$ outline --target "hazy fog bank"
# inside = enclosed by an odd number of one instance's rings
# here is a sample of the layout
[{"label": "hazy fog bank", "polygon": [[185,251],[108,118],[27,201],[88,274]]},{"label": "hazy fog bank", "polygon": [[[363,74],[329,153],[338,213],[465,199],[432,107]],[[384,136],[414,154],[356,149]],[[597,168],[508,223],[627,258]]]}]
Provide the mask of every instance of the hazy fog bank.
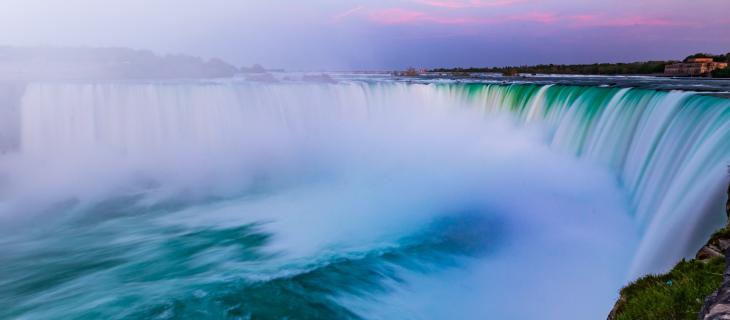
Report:
[{"label": "hazy fog bank", "polygon": [[157,55],[151,51],[122,48],[55,47],[20,47],[0,46],[0,81],[54,80],[115,79],[160,79],[183,78],[207,78],[232,77],[237,71],[236,67],[216,58],[207,60],[197,57],[186,55]]}]

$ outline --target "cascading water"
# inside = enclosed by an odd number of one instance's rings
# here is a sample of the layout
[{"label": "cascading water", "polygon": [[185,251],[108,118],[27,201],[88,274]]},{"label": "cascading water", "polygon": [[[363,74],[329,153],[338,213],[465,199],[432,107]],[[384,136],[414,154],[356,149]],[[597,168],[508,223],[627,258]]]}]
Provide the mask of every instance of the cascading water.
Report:
[{"label": "cascading water", "polygon": [[730,101],[691,93],[559,85],[493,84],[414,84],[381,81],[328,84],[254,84],[233,82],[99,83],[43,83],[27,85],[19,103],[5,108],[7,126],[0,127],[0,231],[0,317],[42,319],[51,317],[148,318],[511,318],[586,319],[604,317],[624,281],[644,273],[662,271],[693,251],[723,221],[722,193],[730,151]]},{"label": "cascading water", "polygon": [[721,198],[723,188],[727,183],[727,167],[730,162],[730,100],[677,91],[665,92],[626,88],[614,89],[591,87],[547,86],[538,87],[525,85],[497,86],[493,85],[480,88],[476,101],[487,101],[485,108],[514,111],[523,122],[539,121],[546,122],[554,131],[551,135],[551,145],[606,166],[616,173],[621,184],[628,192],[636,221],[644,236],[633,267],[632,276],[666,270],[682,257],[690,256],[724,220]]}]

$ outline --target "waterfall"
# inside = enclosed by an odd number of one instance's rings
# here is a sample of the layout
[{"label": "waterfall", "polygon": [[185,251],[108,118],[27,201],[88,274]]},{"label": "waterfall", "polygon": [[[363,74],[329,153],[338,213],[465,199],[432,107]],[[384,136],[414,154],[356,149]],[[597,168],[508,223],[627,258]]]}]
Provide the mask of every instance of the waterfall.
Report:
[{"label": "waterfall", "polygon": [[485,114],[512,113],[523,123],[541,122],[550,130],[550,144],[553,148],[610,167],[629,194],[637,224],[645,234],[637,259],[637,272],[667,268],[680,257],[689,255],[723,219],[719,196],[726,181],[726,169],[730,156],[730,100],[677,91],[663,92],[648,90],[556,85],[444,84],[363,83],[354,82],[334,85],[305,84],[271,85],[224,83],[188,84],[32,84],[27,90],[22,100],[19,149],[27,153],[66,153],[103,146],[134,157],[183,148],[223,149],[232,144],[243,143],[260,130],[272,130],[260,124],[307,132],[308,118],[321,117],[351,119],[403,105],[412,105],[424,108],[446,108],[464,106],[483,110]]},{"label": "waterfall", "polygon": [[[644,235],[633,268],[634,275],[665,270],[673,265],[679,258],[692,256],[710,234],[725,223],[721,203],[722,191],[727,182],[727,167],[730,163],[730,100],[679,91],[665,92],[639,89],[559,86],[506,85],[483,85],[470,95],[488,111],[510,110],[523,122],[542,121],[554,130],[550,144],[556,149],[566,151],[611,168],[629,195],[637,224]],[[459,87],[450,89],[460,91]]]},{"label": "waterfall", "polygon": [[24,88],[23,84],[16,83],[0,82],[0,154],[10,150],[18,148],[19,138],[19,127],[20,123],[19,118],[20,102]]},{"label": "waterfall", "polygon": [[[359,207],[377,210],[364,198],[376,191],[387,209],[400,208],[391,197],[397,195],[415,203],[436,194],[422,185],[450,185],[449,176],[463,180],[457,190],[469,190],[479,185],[476,179],[500,174],[499,169],[482,172],[472,168],[474,158],[495,163],[512,161],[497,151],[485,158],[475,156],[471,143],[451,143],[490,135],[514,134],[522,137],[494,136],[491,143],[510,151],[527,146],[534,136],[551,155],[540,153],[530,161],[539,168],[529,172],[565,172],[565,166],[582,166],[570,183],[600,176],[593,173],[581,176],[585,166],[610,173],[614,183],[625,195],[625,206],[638,240],[627,278],[666,270],[683,257],[689,257],[725,219],[722,196],[728,181],[726,168],[730,162],[730,100],[690,92],[562,85],[462,83],[409,83],[393,81],[353,81],[330,84],[300,83],[256,83],[233,81],[37,83],[27,85],[10,118],[1,119],[0,140],[0,192],[0,218],[21,201],[35,205],[42,202],[36,195],[62,193],[75,199],[125,190],[121,185],[136,183],[147,186],[200,184],[219,199],[235,199],[246,189],[247,195],[264,193],[271,184],[295,190],[304,182],[315,185],[334,169],[346,177],[353,171],[371,172],[366,167],[376,162],[378,178],[401,174],[410,175],[391,191],[363,189],[349,195]],[[478,126],[501,126],[503,121],[523,131],[481,130]],[[403,166],[414,159],[428,159],[428,167],[413,169]],[[579,211],[578,216],[600,223],[606,218]],[[505,192],[489,186],[489,192],[503,196],[520,186],[518,182]],[[433,169],[433,177],[428,177],[433,162],[454,170]],[[371,226],[366,213],[352,219]],[[450,201],[458,196],[450,194],[437,196]],[[538,219],[559,219],[528,212]],[[494,181],[510,183],[510,178],[499,176]],[[371,134],[383,135],[382,139],[366,139]],[[451,116],[451,112],[463,112],[464,118]],[[274,208],[289,210],[286,204],[276,204]],[[552,221],[554,227],[572,221]],[[308,206],[306,197],[293,197]],[[514,196],[510,201],[532,201]],[[390,157],[387,162],[379,163],[380,157]],[[419,122],[403,121],[410,118],[423,120]],[[605,243],[624,241],[608,238]],[[602,190],[586,185],[585,190]],[[341,164],[355,162],[354,168]],[[439,147],[420,146],[429,143]]]}]

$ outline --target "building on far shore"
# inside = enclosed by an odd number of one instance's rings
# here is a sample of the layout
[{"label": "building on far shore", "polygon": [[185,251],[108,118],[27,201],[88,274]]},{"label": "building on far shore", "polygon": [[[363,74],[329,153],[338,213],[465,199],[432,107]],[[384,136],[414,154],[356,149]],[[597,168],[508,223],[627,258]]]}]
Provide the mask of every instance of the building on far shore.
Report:
[{"label": "building on far shore", "polygon": [[396,71],[392,74],[396,76],[409,77],[416,77],[424,75],[429,72],[428,71],[427,69],[416,69],[412,67],[411,67],[404,71]]},{"label": "building on far shore", "polygon": [[716,69],[724,69],[728,67],[728,63],[724,62],[714,62],[713,58],[708,58],[700,57],[698,58],[688,58],[685,62],[672,64],[666,66],[664,72],[665,75],[676,76],[706,76]]}]

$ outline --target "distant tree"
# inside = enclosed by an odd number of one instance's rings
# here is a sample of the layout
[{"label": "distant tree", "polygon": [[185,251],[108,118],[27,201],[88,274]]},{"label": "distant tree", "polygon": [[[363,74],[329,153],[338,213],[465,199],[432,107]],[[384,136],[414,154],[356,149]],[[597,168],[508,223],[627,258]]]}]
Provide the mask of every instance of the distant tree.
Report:
[{"label": "distant tree", "polygon": [[562,65],[548,64],[529,66],[515,66],[484,68],[472,68],[466,69],[458,68],[448,69],[442,68],[431,70],[437,72],[447,72],[452,74],[465,72],[474,73],[493,73],[512,74],[516,73],[539,74],[575,74],[596,75],[639,74],[656,74],[663,73],[664,67],[668,64],[674,63],[677,61],[649,61],[645,62],[621,63],[614,64],[599,63],[580,65]]},{"label": "distant tree", "polygon": [[730,61],[730,53],[727,53],[729,54],[715,56],[714,59],[715,62],[726,62]]},{"label": "distant tree", "polygon": [[705,53],[695,53],[695,54],[688,56],[684,59],[684,62],[686,62],[690,59],[695,58],[715,58],[715,56],[711,54]]},{"label": "distant tree", "polygon": [[712,77],[715,78],[730,78],[730,68],[725,68],[723,69],[717,69],[712,72]]}]

